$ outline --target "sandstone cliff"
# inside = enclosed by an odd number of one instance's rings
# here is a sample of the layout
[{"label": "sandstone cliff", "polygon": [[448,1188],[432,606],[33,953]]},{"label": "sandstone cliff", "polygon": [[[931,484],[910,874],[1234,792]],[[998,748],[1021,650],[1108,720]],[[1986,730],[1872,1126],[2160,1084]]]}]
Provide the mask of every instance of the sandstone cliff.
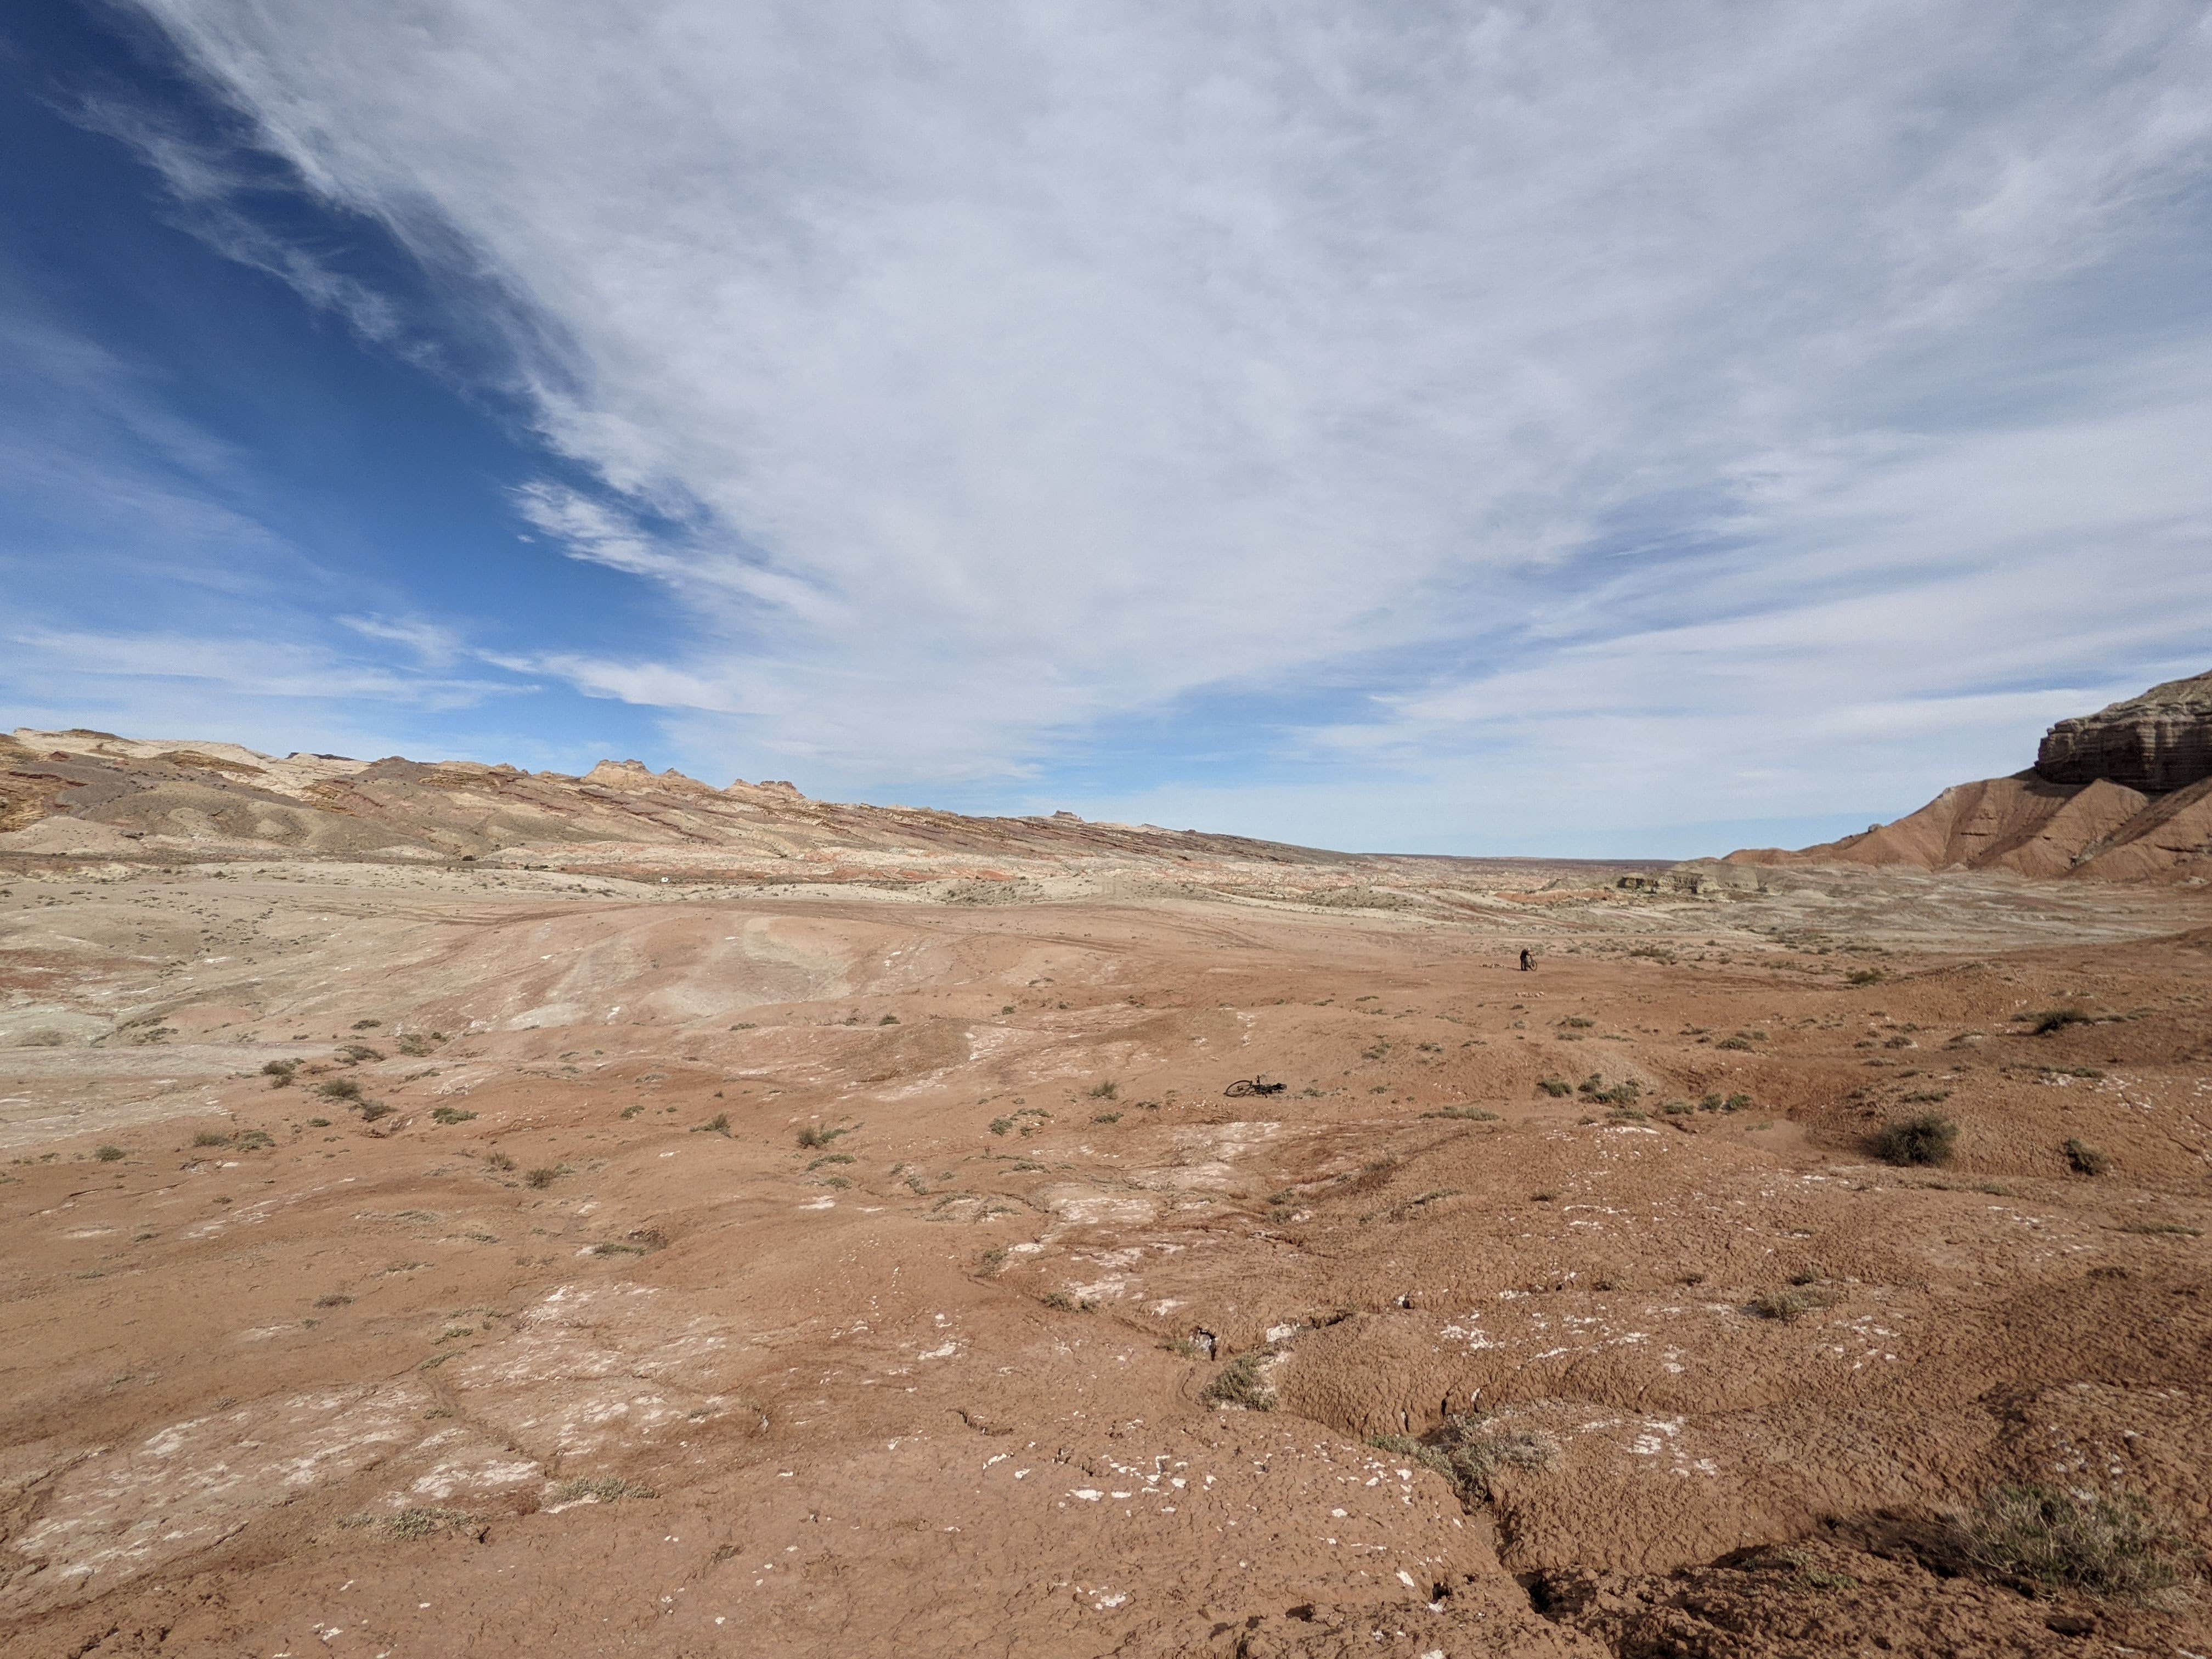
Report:
[{"label": "sandstone cliff", "polygon": [[2150,793],[2166,793],[2212,778],[2212,672],[2164,684],[2087,716],[2061,720],[2043,738],[2034,770],[2043,778],[2064,785],[2086,785],[2102,779]]}]

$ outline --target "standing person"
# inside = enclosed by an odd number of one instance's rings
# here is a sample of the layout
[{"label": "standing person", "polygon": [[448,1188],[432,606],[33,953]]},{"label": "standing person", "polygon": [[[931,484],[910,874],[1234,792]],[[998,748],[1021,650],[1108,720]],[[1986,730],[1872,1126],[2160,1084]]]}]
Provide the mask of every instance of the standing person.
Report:
[{"label": "standing person", "polygon": [[1520,970],[1525,972],[1533,971],[1534,964],[1531,951],[1524,946],[1520,952]]}]

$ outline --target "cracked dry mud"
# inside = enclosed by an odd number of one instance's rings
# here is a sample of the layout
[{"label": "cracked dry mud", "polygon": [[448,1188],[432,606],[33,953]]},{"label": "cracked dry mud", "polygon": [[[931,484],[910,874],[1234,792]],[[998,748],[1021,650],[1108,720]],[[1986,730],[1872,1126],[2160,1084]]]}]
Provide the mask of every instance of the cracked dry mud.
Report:
[{"label": "cracked dry mud", "polygon": [[[1452,919],[1225,896],[956,906],[861,892],[782,891],[313,860],[76,866],[21,859],[0,874],[0,1224],[6,1241],[0,1641],[10,1655],[1644,1655],[2212,1653],[2201,1589],[2148,1600],[2037,1595],[1951,1565],[1924,1541],[1993,1482],[2091,1479],[2143,1494],[2203,1559],[2212,1504],[2212,931],[2204,896],[1863,871],[1810,873],[1727,901],[1559,888]],[[1464,1413],[1551,1450],[1498,1471],[1472,1504],[1406,1445]],[[1886,1119],[1938,1107],[1961,1125],[1948,1167],[1891,1168],[1868,1144]],[[2088,1017],[2038,1036],[2021,1015],[2063,1006]],[[1210,1398],[1235,1367],[1267,1412]],[[1228,1083],[1264,1072],[1285,1093],[1226,1100]],[[1801,1317],[1751,1311],[1797,1285]],[[2110,1162],[2079,1174],[2069,1139]]]}]

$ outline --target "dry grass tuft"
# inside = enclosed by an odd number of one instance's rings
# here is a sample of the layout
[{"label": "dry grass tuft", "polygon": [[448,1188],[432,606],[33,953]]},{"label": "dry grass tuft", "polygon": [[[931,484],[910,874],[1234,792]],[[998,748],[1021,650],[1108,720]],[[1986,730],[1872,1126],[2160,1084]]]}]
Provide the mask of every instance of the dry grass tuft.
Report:
[{"label": "dry grass tuft", "polygon": [[1961,1553],[1969,1565],[1990,1576],[2045,1590],[2074,1589],[2097,1595],[2141,1597],[2176,1584],[2185,1575],[2186,1559],[2182,1540],[2140,1494],[2096,1488],[2032,1484],[1996,1487],[1955,1522]]},{"label": "dry grass tuft", "polygon": [[1273,1412],[1277,1406],[1277,1395],[1267,1384],[1261,1369],[1267,1356],[1255,1352],[1241,1355],[1229,1364],[1208,1382],[1200,1397],[1211,1404],[1235,1406],[1255,1412]]}]

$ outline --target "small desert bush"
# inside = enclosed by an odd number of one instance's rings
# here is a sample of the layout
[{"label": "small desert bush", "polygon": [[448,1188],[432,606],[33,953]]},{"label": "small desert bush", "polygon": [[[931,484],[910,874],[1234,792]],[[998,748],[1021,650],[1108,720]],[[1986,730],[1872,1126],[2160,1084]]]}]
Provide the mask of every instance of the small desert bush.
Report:
[{"label": "small desert bush", "polygon": [[410,1507],[387,1516],[360,1515],[348,1517],[339,1524],[348,1528],[370,1529],[392,1540],[418,1540],[447,1531],[480,1531],[483,1523],[478,1517],[462,1511],[434,1507]]},{"label": "small desert bush", "polygon": [[1959,1124],[1946,1115],[1932,1111],[1888,1122],[1876,1136],[1875,1150],[1885,1162],[1898,1165],[1939,1165],[1949,1163],[1959,1134]]},{"label": "small desert bush", "polygon": [[1447,1477],[1464,1503],[1473,1507],[1492,1497],[1493,1483],[1499,1471],[1512,1469],[1533,1471],[1553,1467],[1562,1455],[1557,1440],[1541,1431],[1498,1427],[1474,1415],[1453,1416],[1423,1441],[1400,1436],[1383,1436],[1369,1442],[1376,1448],[1412,1460]]},{"label": "small desert bush", "polygon": [[1218,1405],[1235,1405],[1252,1411],[1270,1412],[1276,1408],[1277,1398],[1273,1389],[1267,1387],[1261,1368],[1266,1356],[1255,1352],[1242,1355],[1231,1361],[1211,1380],[1200,1395],[1205,1401]]},{"label": "small desert bush", "polygon": [[1851,971],[1847,976],[1846,982],[1852,987],[1869,986],[1881,981],[1885,977],[1881,970],[1874,969],[1861,969]]},{"label": "small desert bush", "polygon": [[651,1498],[658,1493],[644,1485],[611,1476],[574,1478],[556,1486],[551,1495],[556,1502],[590,1501],[609,1503],[629,1499]]},{"label": "small desert bush", "polygon": [[1447,1106],[1433,1111],[1422,1114],[1423,1118],[1479,1121],[1499,1121],[1498,1115],[1482,1109],[1471,1107]]},{"label": "small desert bush", "polygon": [[1122,1114],[1118,1112],[1095,1114],[1091,1121],[1097,1124],[1109,1125],[1116,1123],[1121,1120]]},{"label": "small desert bush", "polygon": [[382,1023],[379,1018],[364,1018],[353,1023],[352,1029],[357,1031],[379,1028]]},{"label": "small desert bush", "polygon": [[825,1147],[849,1131],[842,1127],[830,1127],[816,1125],[809,1125],[798,1131],[797,1144],[803,1149],[813,1150]]},{"label": "small desert bush", "polygon": [[358,1100],[362,1094],[361,1084],[356,1079],[349,1078],[340,1078],[328,1080],[315,1085],[315,1092],[325,1098],[344,1101]]},{"label": "small desert bush", "polygon": [[261,1073],[272,1079],[271,1087],[281,1088],[292,1084],[299,1062],[290,1060],[270,1060],[261,1069]]},{"label": "small desert bush", "polygon": [[273,1137],[264,1131],[257,1127],[241,1132],[237,1139],[236,1145],[239,1151],[248,1152],[271,1148],[275,1144]]},{"label": "small desert bush", "polygon": [[1439,1449],[1402,1435],[1383,1435],[1370,1438],[1368,1443],[1373,1448],[1405,1459],[1450,1478],[1452,1472],[1448,1456]]},{"label": "small desert bush", "polygon": [[1632,1106],[1640,1097],[1643,1091],[1640,1085],[1632,1079],[1607,1086],[1601,1075],[1594,1073],[1579,1085],[1579,1093],[1595,1103],[1623,1107]]},{"label": "small desert bush", "polygon": [[228,1137],[222,1133],[210,1130],[201,1130],[193,1135],[191,1144],[194,1147],[204,1148],[222,1146],[228,1144]]},{"label": "small desert bush", "polygon": [[359,1103],[358,1110],[364,1122],[374,1122],[391,1114],[394,1109],[381,1102],[364,1100]]},{"label": "small desert bush", "polygon": [[879,1026],[889,1026],[901,1023],[897,1016],[886,1012],[878,1022]]},{"label": "small desert bush", "polygon": [[2063,1144],[2063,1149],[2070,1168],[2075,1172],[2085,1176],[2094,1176],[2107,1173],[2112,1165],[2107,1154],[2076,1138],[2069,1138]]},{"label": "small desert bush", "polygon": [[1118,1097],[1118,1083],[1111,1079],[1099,1082],[1087,1091],[1087,1097],[1102,1100],[1111,1100]]},{"label": "small desert bush", "polygon": [[110,1144],[100,1146],[94,1153],[98,1160],[105,1163],[120,1161],[128,1155],[122,1147]]},{"label": "small desert bush", "polygon": [[431,1115],[434,1121],[439,1124],[451,1126],[474,1120],[477,1115],[474,1112],[448,1106],[440,1106],[433,1109]]},{"label": "small desert bush", "polygon": [[1813,1285],[1793,1285],[1790,1288],[1759,1292],[1747,1304],[1747,1310],[1755,1316],[1780,1322],[1792,1322],[1811,1312],[1831,1305],[1833,1299],[1829,1293]]},{"label": "small desert bush", "polygon": [[2088,1023],[2091,1018],[2086,1011],[2074,1007],[2059,1007],[2039,1012],[2029,1018],[2032,1033],[2038,1036],[2050,1035],[2073,1024]]},{"label": "small desert bush", "polygon": [[484,1162],[492,1169],[502,1171],[513,1171],[517,1166],[516,1162],[511,1156],[497,1150],[484,1154]]},{"label": "small desert bush", "polygon": [[2184,1574],[2182,1540],[2137,1493],[2032,1483],[1996,1487],[1957,1522],[1962,1553],[1970,1565],[1994,1576],[2052,1590],[2068,1589],[2108,1595],[2142,1595],[2175,1584]]},{"label": "small desert bush", "polygon": [[1545,1078],[1538,1081],[1536,1087],[1546,1096],[1556,1098],[1570,1097],[1574,1091],[1572,1085],[1559,1079]]},{"label": "small desert bush", "polygon": [[380,1052],[365,1044],[354,1043],[343,1046],[337,1052],[342,1059],[351,1064],[380,1060],[385,1057]]},{"label": "small desert bush", "polygon": [[562,1172],[557,1166],[538,1166],[529,1170],[525,1177],[527,1185],[533,1188],[542,1189],[550,1187],[559,1176]]},{"label": "small desert bush", "polygon": [[726,1112],[716,1114],[707,1121],[699,1127],[698,1132],[715,1133],[727,1137],[730,1133],[730,1121]]}]

